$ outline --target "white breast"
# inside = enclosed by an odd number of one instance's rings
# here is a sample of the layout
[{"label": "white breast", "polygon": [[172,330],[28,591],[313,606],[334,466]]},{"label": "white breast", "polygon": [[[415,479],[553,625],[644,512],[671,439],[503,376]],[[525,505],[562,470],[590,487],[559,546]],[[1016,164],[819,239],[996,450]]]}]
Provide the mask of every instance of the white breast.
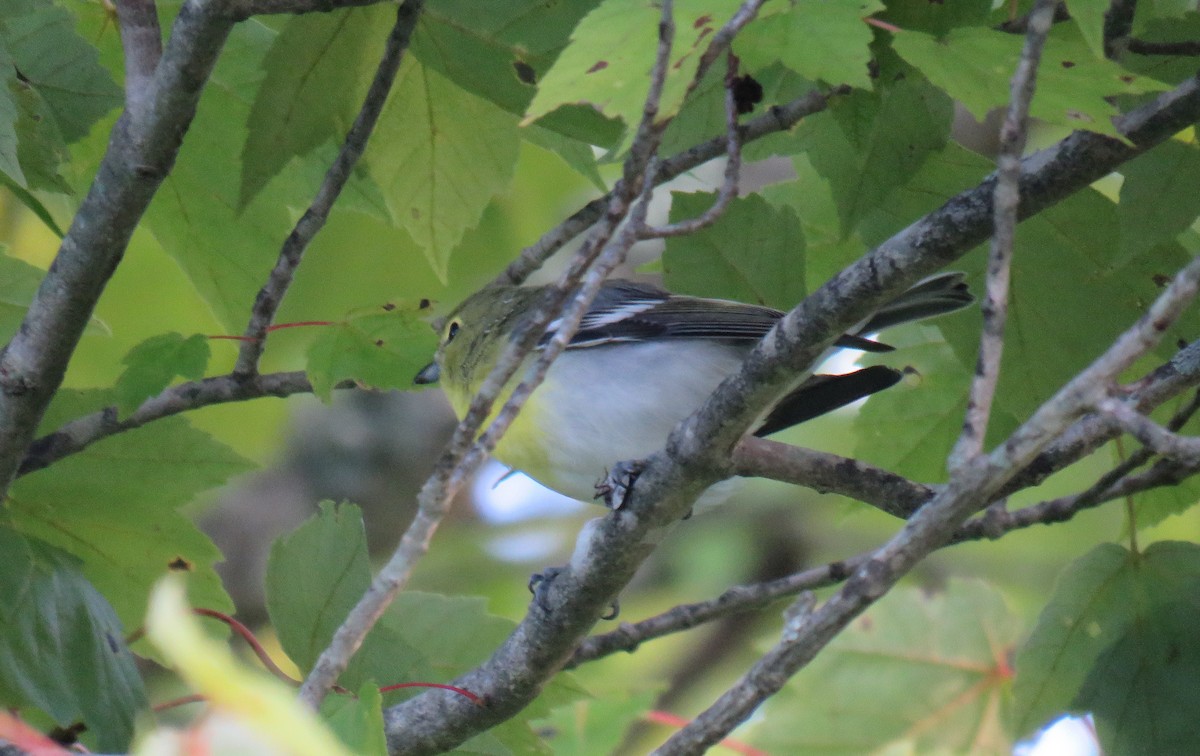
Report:
[{"label": "white breast", "polygon": [[[738,367],[745,352],[735,347],[699,341],[646,343],[625,343],[567,351],[555,362],[535,398],[537,421],[545,436],[541,460],[499,457],[502,461],[518,469],[528,469],[552,488],[584,501],[592,499],[595,483],[615,462],[642,458],[661,448],[673,427],[698,408],[719,383]],[[549,470],[540,469],[547,461]],[[520,450],[512,450],[520,458]]]}]

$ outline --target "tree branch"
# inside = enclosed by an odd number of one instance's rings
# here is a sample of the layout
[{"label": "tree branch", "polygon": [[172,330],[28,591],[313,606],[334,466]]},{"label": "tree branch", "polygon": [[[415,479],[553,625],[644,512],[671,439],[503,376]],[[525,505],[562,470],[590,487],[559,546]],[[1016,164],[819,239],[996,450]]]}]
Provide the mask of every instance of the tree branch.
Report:
[{"label": "tree branch", "polygon": [[1029,15],[1025,44],[1011,83],[1010,102],[1001,128],[993,204],[993,235],[988,259],[985,292],[980,304],[983,320],[978,357],[969,392],[962,431],[947,461],[952,470],[968,463],[982,453],[995,392],[999,377],[1007,313],[1011,264],[1020,198],[1019,182],[1022,156],[1025,148],[1030,103],[1036,87],[1036,76],[1042,52],[1057,6],[1056,0],[1039,0]]},{"label": "tree branch", "polygon": [[[607,204],[613,196],[626,191],[621,179],[609,193],[588,203],[523,251],[492,283],[498,284],[520,284],[556,252],[603,217]],[[828,92],[812,91],[785,105],[773,107],[765,114],[738,127],[738,143],[743,144],[789,129],[805,117],[824,110],[832,97],[847,94],[851,89],[846,86],[838,86]],[[658,165],[651,180],[655,186],[665,183],[727,152],[728,136],[719,136],[663,160]]]},{"label": "tree branch", "polygon": [[[65,457],[83,450],[95,442],[116,434],[137,428],[157,420],[212,405],[243,401],[271,396],[280,398],[313,391],[310,382],[304,372],[284,372],[246,377],[218,376],[172,386],[145,402],[126,418],[120,419],[115,405],[71,421],[33,442],[18,471],[19,476],[40,470]],[[347,380],[338,388],[349,388],[355,384]]]},{"label": "tree branch", "polygon": [[125,100],[127,111],[140,112],[145,108],[145,97],[155,70],[162,56],[162,40],[155,0],[117,0],[116,6],[125,66]]},{"label": "tree branch", "polygon": [[738,179],[741,169],[741,150],[738,132],[738,114],[734,91],[737,64],[732,52],[728,52],[728,64],[724,83],[725,89],[724,105],[726,122],[725,149],[727,157],[723,181],[713,205],[699,217],[660,227],[646,226],[639,234],[640,239],[662,238],[692,234],[715,223],[723,215],[730,202],[738,195]]},{"label": "tree branch", "polygon": [[858,460],[747,435],[732,451],[733,474],[749,477],[761,477],[808,487],[823,493],[836,493],[864,502],[898,518],[905,519],[933,496],[937,489]]},{"label": "tree branch", "polygon": [[1132,38],[1128,42],[1128,51],[1142,55],[1177,56],[1186,56],[1191,57],[1200,56],[1200,41],[1193,40],[1179,41],[1151,41]]},{"label": "tree branch", "polygon": [[949,541],[962,521],[994,498],[1002,486],[1035,457],[1038,451],[1069,426],[1073,419],[1103,397],[1105,388],[1115,377],[1156,344],[1164,331],[1182,312],[1200,289],[1200,258],[1185,267],[1139,321],[1117,339],[1105,353],[1044,403],[1006,442],[986,457],[960,468],[943,489],[908,521],[908,525],[882,547],[822,606],[789,626],[781,642],[764,655],[743,677],[704,712],[670,738],[656,754],[693,753],[720,740],[809,661],[854,618],[891,589],[897,581],[929,553]]},{"label": "tree branch", "polygon": [[[605,601],[618,591],[668,528],[681,517],[705,488],[733,471],[727,455],[756,417],[796,375],[824,351],[825,346],[885,300],[974,247],[991,233],[991,178],[908,227],[828,283],[788,314],[748,359],[739,375],[727,381],[701,410],[676,429],[665,451],[650,457],[626,507],[586,527],[571,561],[548,587],[544,601],[553,611],[549,616],[535,605],[510,638],[480,667],[455,682],[485,696],[497,709],[474,712],[434,690],[387,710],[387,729],[393,748],[420,753],[446,748],[502,719],[528,699],[548,671],[561,665],[581,632],[590,627]],[[1194,78],[1115,122],[1134,146],[1091,133],[1077,133],[1022,162],[1020,217],[1026,217],[1064,198],[1187,126],[1200,115],[1200,87]],[[977,480],[965,480],[952,491],[935,496],[952,502],[979,488]],[[1032,459],[1041,443],[1023,447]],[[852,595],[865,595],[860,581]]]},{"label": "tree branch", "polygon": [[0,498],[6,493],[49,402],[61,384],[67,364],[101,294],[122,257],[130,237],[155,192],[172,167],[183,137],[193,118],[199,97],[232,25],[224,3],[188,0],[181,8],[162,58],[137,101],[145,106],[140,111],[127,108],[117,122],[98,172],[17,332],[0,355]]},{"label": "tree branch", "polygon": [[337,156],[329,168],[312,202],[285,241],[267,282],[258,293],[242,340],[233,375],[248,376],[257,373],[259,360],[265,348],[267,332],[306,249],[325,223],[331,210],[363,152],[385,103],[424,5],[424,0],[406,0],[398,6],[396,21],[387,39],[383,55],[356,119],[346,136]]},{"label": "tree branch", "polygon": [[1104,15],[1103,35],[1105,56],[1113,60],[1119,60],[1128,48],[1137,4],[1137,0],[1111,0],[1109,7]]}]

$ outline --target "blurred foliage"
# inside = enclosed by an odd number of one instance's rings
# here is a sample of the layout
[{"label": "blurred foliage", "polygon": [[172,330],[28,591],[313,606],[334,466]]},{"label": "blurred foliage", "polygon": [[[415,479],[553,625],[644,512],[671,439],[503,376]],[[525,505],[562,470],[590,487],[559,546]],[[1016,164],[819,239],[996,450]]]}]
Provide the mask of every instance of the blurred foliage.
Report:
[{"label": "blurred foliage", "polygon": [[[125,640],[143,623],[153,587],[166,572],[186,572],[189,602],[273,622],[280,649],[304,672],[369,580],[371,557],[397,540],[451,422],[435,391],[399,396],[433,348],[430,320],[491,279],[525,246],[615,180],[642,104],[660,10],[649,0],[514,1],[430,0],[368,150],[296,275],[276,322],[329,323],[271,333],[262,371],[307,370],[320,396],[217,405],[114,436],[18,480],[0,512],[0,703],[40,726],[86,724],[85,743],[109,751],[128,749],[136,719],[178,682],[152,678],[148,697]],[[1062,711],[1093,711],[1102,743],[1113,753],[1196,742],[1200,703],[1195,700],[1197,484],[1189,483],[1083,513],[1070,521],[940,551],[844,634],[741,734],[781,754],[887,749],[1002,752]],[[716,226],[637,254],[675,290],[788,307],[844,266],[992,171],[960,126],[1004,104],[1020,38],[992,28],[1006,17],[987,0],[823,2],[770,3],[734,44],[744,67],[763,87],[765,108],[843,82],[854,89],[793,129],[749,145],[744,191]],[[179,155],[99,302],[41,432],[110,407],[122,418],[167,386],[231,370],[239,342],[206,337],[240,335],[257,291],[332,160],[373,73],[395,7],[385,4],[324,14],[249,19],[233,29]],[[1003,374],[988,441],[997,443],[1143,312],[1168,277],[1198,249],[1197,146],[1190,130],[1020,226]],[[12,336],[96,172],[121,105],[123,59],[112,4],[95,0],[7,0],[0,29],[0,337]],[[418,680],[444,682],[483,659],[525,612],[527,574],[567,557],[589,507],[534,518],[527,500],[504,520],[498,509],[510,486],[484,480],[461,498],[406,594],[391,608],[342,682],[362,695],[331,700],[309,746],[337,735],[354,751],[381,752],[379,706],[409,696],[371,686]],[[688,716],[704,708],[778,636],[784,601],[765,611],[727,618],[561,675],[524,714],[464,746],[485,753],[648,751],[663,737],[642,720],[655,707]],[[623,618],[635,619],[872,548],[898,529],[892,517],[833,496],[752,480],[723,509],[699,514],[670,533],[622,598]],[[979,334],[978,312],[889,332],[897,351],[868,360],[908,369],[903,383],[865,403],[786,431],[781,440],[861,458],[930,484],[945,480],[944,457],[958,432]],[[1196,66],[1158,56],[1103,59],[1103,2],[1083,2],[1052,32],[1033,109],[1040,145],[1079,127],[1109,134],[1116,107],[1179,84]],[[263,684],[196,634],[173,587],[160,588],[143,655],[167,662],[222,710],[202,733],[216,747],[281,742],[315,723],[287,708],[285,689]],[[721,67],[687,90],[696,57],[734,6],[714,0],[679,0],[676,44],[659,117],[672,118],[665,149],[681,150],[723,131]],[[1116,443],[1007,502],[1010,509],[1084,489],[1129,450]],[[1140,3],[1134,34],[1153,41],[1200,36],[1200,15],[1181,3]],[[696,216],[713,202],[711,166],[679,179],[656,212],[673,220]],[[1144,372],[1200,332],[1194,310],[1172,328]],[[171,753],[185,736],[160,729],[141,742],[142,753]],[[264,700],[275,718],[247,741],[241,716]],[[959,263],[978,292],[986,260],[978,249]],[[180,2],[158,3],[167,33]],[[332,392],[347,377],[376,392]]]}]

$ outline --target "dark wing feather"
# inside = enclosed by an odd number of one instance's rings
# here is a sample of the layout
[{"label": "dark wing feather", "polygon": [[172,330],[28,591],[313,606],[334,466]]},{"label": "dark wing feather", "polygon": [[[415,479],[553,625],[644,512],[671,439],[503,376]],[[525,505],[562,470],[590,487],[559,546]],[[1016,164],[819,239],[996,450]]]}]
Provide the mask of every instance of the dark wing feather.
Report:
[{"label": "dark wing feather", "polygon": [[948,272],[935,275],[922,280],[884,306],[855,332],[856,334],[873,333],[897,324],[910,322],[956,311],[972,304],[975,298],[970,292],[961,272]]},{"label": "dark wing feather", "polygon": [[763,437],[829,412],[894,385],[902,378],[900,371],[884,366],[873,366],[842,375],[814,375],[778,402],[773,408],[760,427],[755,430],[754,435]]},{"label": "dark wing feather", "polygon": [[722,300],[673,295],[650,285],[616,279],[605,284],[583,320],[568,348],[579,348],[617,342],[633,342],[654,339],[702,339],[749,342],[756,341],[766,334],[782,315],[780,310]]}]

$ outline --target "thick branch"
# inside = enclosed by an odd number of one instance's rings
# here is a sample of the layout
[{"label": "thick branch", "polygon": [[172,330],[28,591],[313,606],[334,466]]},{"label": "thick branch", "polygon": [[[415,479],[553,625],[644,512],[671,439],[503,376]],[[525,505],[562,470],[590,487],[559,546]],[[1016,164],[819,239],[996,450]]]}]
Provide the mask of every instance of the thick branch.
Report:
[{"label": "thick branch", "polygon": [[761,477],[808,487],[823,493],[837,493],[863,502],[904,520],[932,497],[936,489],[860,461],[833,454],[749,436],[742,439],[732,452],[734,474],[750,477]]},{"label": "thick branch", "polygon": [[145,103],[141,112],[127,109],[116,124],[97,175],[15,335],[0,356],[0,497],[7,491],[48,403],[59,388],[68,362],[104,288],[121,259],[133,231],[161,182],[171,169],[201,93],[232,24],[222,3],[190,0],[181,7],[162,58],[139,101]]},{"label": "thick branch", "polygon": [[[739,375],[725,383],[703,409],[674,432],[666,454],[651,456],[627,506],[586,528],[571,562],[548,588],[546,602],[553,610],[549,617],[535,606],[510,637],[485,664],[455,683],[489,696],[506,708],[529,694],[530,674],[538,678],[565,661],[564,652],[595,619],[598,605],[619,590],[669,526],[684,515],[701,491],[731,472],[727,455],[760,412],[839,335],[891,297],[974,247],[991,233],[992,178],[910,226],[828,283],[785,317],[776,331],[752,354]],[[1134,146],[1091,133],[1075,133],[1058,145],[1023,160],[1020,217],[1026,217],[1069,196],[1138,154],[1187,127],[1200,115],[1200,85],[1192,79],[1116,122]],[[387,711],[387,726],[391,742],[412,752],[425,752],[447,746],[503,717],[499,712],[472,711],[453,698],[431,691]]]},{"label": "thick branch", "polygon": [[154,0],[116,0],[117,14],[124,57],[126,110],[139,113],[144,107],[145,99],[152,77],[162,55],[162,40],[157,11]]}]

